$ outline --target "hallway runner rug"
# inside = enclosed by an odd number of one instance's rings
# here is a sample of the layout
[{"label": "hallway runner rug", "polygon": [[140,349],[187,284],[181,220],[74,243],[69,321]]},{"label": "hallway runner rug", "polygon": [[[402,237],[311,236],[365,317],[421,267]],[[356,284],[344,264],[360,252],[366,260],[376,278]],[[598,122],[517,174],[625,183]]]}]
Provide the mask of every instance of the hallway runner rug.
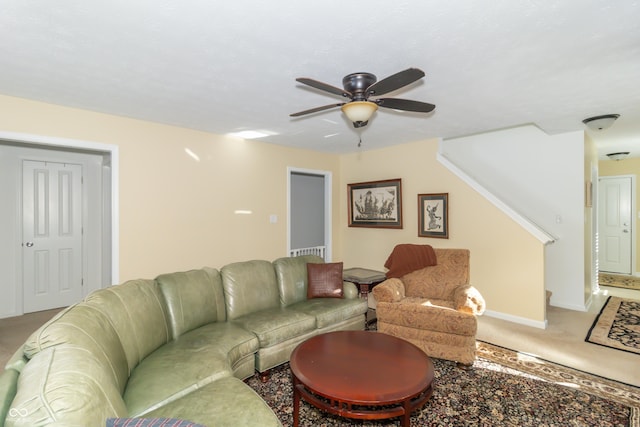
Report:
[{"label": "hallway runner rug", "polygon": [[607,300],[588,333],[585,341],[633,353],[640,354],[640,301],[636,300],[610,296]]},{"label": "hallway runner rug", "polygon": [[[432,358],[435,370],[434,394],[426,404],[411,415],[411,427],[478,426],[640,426],[640,388],[624,384],[555,364],[532,356],[482,342],[477,342],[478,356],[472,370],[459,369],[454,362]],[[293,425],[291,375],[288,363],[272,369],[271,378],[266,384],[261,382],[257,374],[246,381],[267,403],[275,412],[284,426],[289,427]],[[302,400],[300,408],[300,426],[329,427],[347,426],[378,427],[399,426],[399,420],[352,420],[331,415],[315,408]],[[385,369],[382,365],[371,369]]]},{"label": "hallway runner rug", "polygon": [[614,287],[637,290],[640,290],[640,278],[638,277],[627,275],[621,275],[605,273],[600,272],[599,275],[599,280],[598,282],[600,286],[607,286]]}]

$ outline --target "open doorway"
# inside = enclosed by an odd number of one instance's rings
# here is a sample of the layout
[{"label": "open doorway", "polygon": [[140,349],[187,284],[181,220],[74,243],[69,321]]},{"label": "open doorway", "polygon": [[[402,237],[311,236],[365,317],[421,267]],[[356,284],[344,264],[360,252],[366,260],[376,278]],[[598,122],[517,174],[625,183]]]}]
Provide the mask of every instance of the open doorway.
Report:
[{"label": "open doorway", "polygon": [[288,256],[311,254],[322,256],[328,263],[331,259],[331,188],[332,172],[293,168],[289,167],[287,171],[288,177]]}]

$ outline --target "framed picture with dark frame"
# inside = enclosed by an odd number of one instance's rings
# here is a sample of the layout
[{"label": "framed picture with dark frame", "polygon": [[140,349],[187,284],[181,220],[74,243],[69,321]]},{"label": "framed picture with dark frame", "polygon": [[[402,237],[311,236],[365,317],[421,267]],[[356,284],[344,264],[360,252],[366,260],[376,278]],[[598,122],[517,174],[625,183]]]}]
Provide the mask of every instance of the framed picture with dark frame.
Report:
[{"label": "framed picture with dark frame", "polygon": [[349,227],[393,228],[398,229],[403,229],[402,216],[402,198],[401,179],[394,179],[348,184],[348,203]]},{"label": "framed picture with dark frame", "polygon": [[425,237],[442,238],[449,239],[448,214],[448,193],[436,193],[434,194],[418,194],[418,237]]}]

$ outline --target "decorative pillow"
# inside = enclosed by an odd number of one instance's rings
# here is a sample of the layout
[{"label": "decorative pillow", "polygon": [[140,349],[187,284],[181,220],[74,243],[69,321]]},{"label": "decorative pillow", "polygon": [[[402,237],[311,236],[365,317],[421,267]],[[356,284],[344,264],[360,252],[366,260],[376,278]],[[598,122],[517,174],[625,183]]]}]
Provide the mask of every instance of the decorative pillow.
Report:
[{"label": "decorative pillow", "polygon": [[183,420],[164,418],[108,418],[106,422],[106,427],[206,427],[199,424],[196,424],[189,421]]},{"label": "decorative pillow", "polygon": [[308,284],[307,289],[307,298],[343,298],[343,262],[336,263],[307,263]]}]

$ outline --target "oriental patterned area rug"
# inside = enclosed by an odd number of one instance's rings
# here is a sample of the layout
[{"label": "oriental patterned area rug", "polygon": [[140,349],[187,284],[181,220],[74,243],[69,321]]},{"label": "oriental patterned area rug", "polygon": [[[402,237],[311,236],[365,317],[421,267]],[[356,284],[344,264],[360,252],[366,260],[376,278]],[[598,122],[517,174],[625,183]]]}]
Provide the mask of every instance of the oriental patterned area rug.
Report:
[{"label": "oriental patterned area rug", "polygon": [[640,278],[634,276],[624,275],[620,275],[604,273],[599,273],[599,280],[598,282],[600,286],[607,286],[630,289],[636,290],[640,290]]},{"label": "oriental patterned area rug", "polygon": [[[640,426],[640,388],[630,386],[578,371],[524,354],[488,344],[478,342],[478,357],[472,369],[468,370],[457,368],[455,363],[433,358],[435,369],[434,394],[424,407],[414,412],[411,417],[411,426],[596,426]],[[275,412],[285,427],[292,426],[292,391],[289,366],[285,364],[273,370],[270,381],[262,385],[257,375],[247,380],[248,384],[257,391]],[[374,421],[351,420],[327,414],[302,401],[300,409],[300,426],[328,427],[349,426],[387,427],[400,425],[397,419]]]},{"label": "oriental patterned area rug", "polygon": [[607,300],[598,316],[596,318],[585,340],[585,341],[629,352],[640,354],[640,301],[636,300],[610,296]]}]

